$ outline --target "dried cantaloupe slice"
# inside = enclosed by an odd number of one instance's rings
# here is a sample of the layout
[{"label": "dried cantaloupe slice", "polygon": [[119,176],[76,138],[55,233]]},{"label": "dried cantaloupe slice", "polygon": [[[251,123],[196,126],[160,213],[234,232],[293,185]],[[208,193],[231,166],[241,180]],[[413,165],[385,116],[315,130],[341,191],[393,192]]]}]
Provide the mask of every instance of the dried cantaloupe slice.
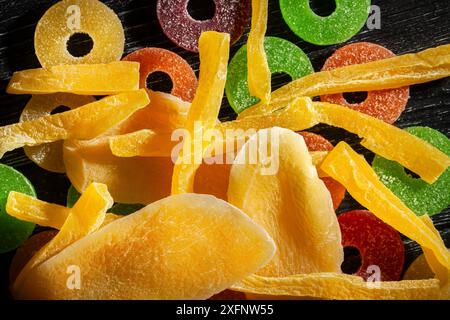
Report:
[{"label": "dried cantaloupe slice", "polygon": [[343,185],[344,185],[352,197],[383,221],[422,246],[431,250],[441,264],[450,270],[450,254],[445,247],[440,237],[432,230],[414,213],[399,200],[380,180],[369,164],[347,144],[341,141],[330,153],[323,163],[321,169]]},{"label": "dried cantaloupe slice", "polygon": [[36,95],[40,94],[63,93],[71,93],[83,95],[111,95],[139,89],[139,63],[133,62],[120,61],[107,64],[98,64],[60,65],[51,67],[47,69],[31,69],[14,73],[7,87],[7,92],[11,94],[32,94]]},{"label": "dried cantaloupe slice", "polygon": [[[231,170],[228,194],[229,202],[241,209],[258,224],[265,228],[274,239],[277,246],[277,251],[271,262],[258,272],[259,275],[275,277],[279,277],[302,273],[325,272],[339,272],[343,258],[343,248],[341,244],[341,233],[330,195],[325,185],[319,178],[303,138],[290,130],[278,128],[273,128],[260,131],[247,142],[236,157],[235,162]],[[264,152],[261,148],[267,148],[271,158],[265,159],[261,157],[254,165],[249,161],[256,150],[255,144],[260,147],[257,151],[259,157]],[[266,167],[268,161],[274,170],[264,174],[262,169]],[[267,146],[265,139],[270,136]],[[278,163],[278,168],[274,167],[274,163]]]},{"label": "dried cantaloupe slice", "polygon": [[[67,107],[70,109],[75,109],[84,105],[94,102],[95,98],[91,96],[83,96],[71,94],[55,94],[51,95],[41,95],[33,96],[27,104],[22,112],[20,119],[20,122],[31,121],[51,114],[56,109],[61,106]],[[24,146],[24,151],[28,158],[45,170],[58,173],[64,173],[65,171],[62,152],[62,141],[57,141],[55,142],[33,147]]]},{"label": "dried cantaloupe slice", "polygon": [[114,202],[109,193],[106,186],[102,184],[92,183],[86,190],[71,210],[60,230],[54,238],[34,255],[32,259],[28,262],[19,275],[13,285],[13,291],[16,291],[25,281],[28,276],[28,273],[32,272],[35,267],[62,251],[66,247],[90,233],[97,231],[103,223],[105,216],[107,210],[112,206]]},{"label": "dried cantaloupe slice", "polygon": [[[257,225],[238,209],[223,201],[207,195],[185,194],[170,197],[154,203],[135,213],[117,220],[76,242],[30,271],[25,280],[14,292],[15,298],[24,299],[205,299],[226,289],[238,281],[255,272],[272,258],[275,248],[272,240],[264,229]],[[79,291],[67,289],[66,283],[69,275],[65,272],[70,265],[79,266],[81,286]]]},{"label": "dried cantaloupe slice", "polygon": [[86,140],[94,138],[123,121],[137,110],[147,105],[149,100],[145,90],[140,90],[107,97],[98,101],[73,110],[58,114],[45,116],[41,118],[16,124],[0,127],[0,158],[8,151],[25,146],[34,146],[66,139],[75,139]]},{"label": "dried cantaloupe slice", "polygon": [[[209,31],[202,33],[199,42],[200,61],[201,65],[198,86],[194,99],[190,108],[186,125],[186,130],[190,135],[190,140],[186,140],[175,165],[172,183],[172,194],[177,194],[190,192],[193,190],[195,173],[201,163],[205,149],[210,143],[205,137],[204,132],[195,132],[195,130],[204,130],[213,129],[216,125],[225,87],[230,44],[230,38],[229,34]],[[194,148],[198,143],[202,148]],[[198,129],[195,124],[201,124]]]}]

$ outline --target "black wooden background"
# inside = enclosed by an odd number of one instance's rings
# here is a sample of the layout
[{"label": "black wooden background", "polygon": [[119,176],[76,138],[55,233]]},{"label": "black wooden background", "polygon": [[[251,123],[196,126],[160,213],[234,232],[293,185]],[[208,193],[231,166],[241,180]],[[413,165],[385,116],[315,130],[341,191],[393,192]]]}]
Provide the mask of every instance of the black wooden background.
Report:
[{"label": "black wooden background", "polygon": [[[398,54],[414,52],[435,46],[450,43],[450,10],[448,0],[372,0],[372,4],[381,6],[381,30],[368,30],[365,26],[359,34],[348,42],[369,41],[385,46]],[[36,24],[45,11],[57,1],[51,0],[0,0],[0,126],[17,122],[21,112],[30,96],[7,95],[5,89],[12,73],[19,70],[40,67],[34,53],[33,38]],[[149,46],[166,48],[179,54],[186,59],[198,74],[198,55],[187,52],[177,47],[168,40],[161,31],[156,16],[156,0],[108,0],[104,2],[118,14],[125,28],[126,40],[126,53]],[[396,124],[400,127],[404,127],[420,125],[434,128],[449,136],[450,132],[450,78],[426,84],[413,86],[407,109]],[[41,169],[28,160],[22,150],[16,150],[5,155],[0,162],[13,166],[26,175],[33,183],[40,199],[57,203],[64,204],[69,183],[65,175],[52,174]],[[270,8],[268,35],[282,37],[295,43],[307,53],[317,72],[334,50],[344,44],[325,47],[319,47],[304,42],[292,33],[282,19],[277,0],[271,0]],[[319,125],[311,130],[323,135],[335,144],[340,140],[345,140],[371,160],[373,156],[358,145],[359,138],[342,130]],[[8,298],[8,274],[9,264],[14,253],[0,255],[0,300]],[[450,246],[450,209],[436,216],[432,219]],[[192,15],[199,17],[208,14],[210,0],[191,0]],[[311,4],[317,13],[324,15],[332,9],[334,0],[311,0]],[[413,242],[405,239],[407,251],[407,266],[420,252],[420,248]],[[228,120],[236,117],[224,98],[221,120]],[[155,89],[171,87],[163,77],[156,77],[150,85]],[[348,197],[339,209],[339,212],[360,207]],[[274,86],[278,87],[290,80],[282,75],[274,75],[273,80]],[[232,48],[232,55],[247,40],[246,34]]]}]

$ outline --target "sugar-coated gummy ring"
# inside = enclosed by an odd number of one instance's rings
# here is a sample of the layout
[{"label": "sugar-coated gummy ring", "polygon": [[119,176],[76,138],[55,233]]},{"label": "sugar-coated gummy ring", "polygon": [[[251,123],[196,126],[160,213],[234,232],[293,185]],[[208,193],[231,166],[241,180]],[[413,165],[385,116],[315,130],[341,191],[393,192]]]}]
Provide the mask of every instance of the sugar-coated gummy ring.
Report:
[{"label": "sugar-coated gummy ring", "polygon": [[194,20],[187,11],[189,0],[158,0],[157,7],[157,16],[162,29],[166,36],[178,46],[192,52],[198,52],[198,41],[202,32],[207,31],[213,31],[229,33],[231,43],[236,42],[242,35],[249,22],[251,14],[251,4],[250,0],[239,0],[235,1],[225,0],[213,0],[215,4],[215,14],[211,19],[203,21]]},{"label": "sugar-coated gummy ring", "polygon": [[[402,88],[382,90],[378,91],[369,91],[365,100],[360,103],[350,103],[345,99],[343,94],[337,94],[321,96],[321,101],[347,106],[358,111],[372,116],[382,120],[388,123],[394,123],[400,116],[405,109],[409,98],[409,87],[402,87]],[[347,45],[337,50],[328,58],[321,70],[331,70],[339,67],[370,62],[395,56],[391,51],[379,45],[366,42],[360,42]]]},{"label": "sugar-coated gummy ring", "polygon": [[[398,197],[402,200],[402,202],[418,215],[428,214],[429,216],[439,213],[450,205],[450,168],[447,169],[436,182],[431,185],[418,178],[415,178],[406,173],[404,168],[396,162],[385,159],[379,156],[375,156],[372,166],[382,182]],[[426,141],[446,154],[450,157],[450,140],[443,134],[433,129],[426,127],[411,127],[404,130]]]},{"label": "sugar-coated gummy ring", "polygon": [[[70,109],[74,109],[95,101],[95,98],[91,96],[83,96],[71,94],[54,94],[50,95],[37,95],[32,97],[25,107],[20,118],[20,122],[29,121],[50,115],[55,109],[61,106],[67,107]],[[65,168],[63,160],[63,141],[56,141],[56,142],[30,147],[25,146],[24,151],[28,158],[42,168],[48,171],[58,173],[65,173]]]},{"label": "sugar-coated gummy ring", "polygon": [[129,61],[135,61],[140,63],[140,87],[142,88],[146,87],[147,77],[154,72],[164,72],[171,78],[173,85],[171,94],[185,101],[191,102],[193,100],[197,86],[197,79],[195,73],[188,63],[188,62],[178,55],[168,50],[159,48],[144,48],[131,53],[122,60]]},{"label": "sugar-coated gummy ring", "polygon": [[283,18],[289,27],[297,36],[310,43],[318,45],[330,45],[345,42],[359,32],[366,22],[369,12],[370,4],[370,0],[335,0],[336,4],[336,10],[330,15],[326,17],[322,17],[314,13],[310,7],[309,0],[280,0],[280,6]]},{"label": "sugar-coated gummy ring", "polygon": [[34,230],[35,224],[19,220],[9,215],[6,211],[6,205],[9,193],[12,191],[23,193],[35,197],[36,195],[35,191],[31,183],[23,174],[8,166],[0,164],[0,234],[2,235],[0,238],[0,253],[10,252],[20,246],[23,242],[27,240]]},{"label": "sugar-coated gummy ring", "polygon": [[[95,0],[63,0],[52,6],[42,17],[38,23],[36,28],[34,40],[36,54],[40,63],[43,67],[47,67],[64,64],[84,64],[107,63],[120,60],[123,53],[125,40],[124,31],[120,20],[116,14],[102,2]],[[84,56],[80,57],[75,57],[68,52],[67,43],[72,35],[80,33],[89,35],[93,41],[93,46],[90,52]]]},{"label": "sugar-coated gummy ring", "polygon": [[[286,73],[294,80],[314,72],[311,62],[305,53],[298,47],[289,41],[275,37],[265,37],[265,49],[271,73]],[[247,78],[247,46],[245,45],[236,52],[229,65],[226,87],[226,96],[232,108],[238,113],[255,104],[259,101],[256,97],[250,96]]]}]

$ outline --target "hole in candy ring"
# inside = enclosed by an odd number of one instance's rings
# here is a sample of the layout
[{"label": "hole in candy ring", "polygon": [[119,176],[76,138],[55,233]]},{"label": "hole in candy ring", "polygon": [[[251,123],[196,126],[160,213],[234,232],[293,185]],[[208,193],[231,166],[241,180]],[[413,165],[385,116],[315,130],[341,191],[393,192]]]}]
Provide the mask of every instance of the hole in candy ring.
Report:
[{"label": "hole in candy ring", "polygon": [[173,88],[173,82],[171,78],[168,74],[164,72],[157,71],[152,73],[147,77],[146,85],[147,83],[147,88],[152,90],[154,91],[158,91],[167,93],[171,93],[171,92]]},{"label": "hole in candy ring", "polygon": [[362,264],[362,258],[360,252],[356,247],[348,246],[344,248],[344,260],[341,266],[341,269],[343,273],[348,274],[354,274],[361,268]]},{"label": "hole in candy ring", "polygon": [[84,33],[73,33],[75,34],[71,35],[67,42],[67,51],[74,57],[83,57],[87,55],[92,51],[94,44],[93,40],[88,34]]},{"label": "hole in candy ring", "polygon": [[212,0],[190,0],[188,3],[187,10],[190,16],[195,20],[200,21],[204,21],[212,19],[214,17],[216,10],[216,6],[214,1]]},{"label": "hole in candy ring", "polygon": [[72,109],[66,106],[61,105],[52,110],[50,114],[53,115],[66,112],[66,111],[70,111]]},{"label": "hole in candy ring", "polygon": [[312,11],[317,15],[323,17],[327,17],[329,16],[336,11],[336,4],[335,0],[309,0],[309,5]]},{"label": "hole in candy ring", "polygon": [[351,92],[347,93],[343,93],[343,96],[346,101],[350,104],[358,104],[362,103],[366,100],[368,96],[368,92]]},{"label": "hole in candy ring", "polygon": [[293,80],[291,76],[288,74],[284,72],[279,72],[277,73],[272,73],[271,78],[271,85],[272,91],[273,91],[292,81]]}]

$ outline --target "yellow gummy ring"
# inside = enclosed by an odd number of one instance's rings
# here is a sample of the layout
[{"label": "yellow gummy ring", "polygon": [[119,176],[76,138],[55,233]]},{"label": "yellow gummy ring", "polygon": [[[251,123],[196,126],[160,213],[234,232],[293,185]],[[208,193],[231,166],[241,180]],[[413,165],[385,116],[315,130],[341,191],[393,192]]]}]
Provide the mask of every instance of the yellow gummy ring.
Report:
[{"label": "yellow gummy ring", "polygon": [[[38,59],[43,67],[47,67],[64,64],[93,64],[106,63],[120,60],[124,50],[124,45],[125,39],[123,27],[119,18],[113,11],[100,1],[94,0],[63,0],[52,6],[42,17],[38,23],[35,33],[35,49]],[[76,57],[70,54],[67,48],[67,43],[72,35],[77,33],[86,34],[90,36],[93,41],[93,48],[87,55],[80,57]]]}]

